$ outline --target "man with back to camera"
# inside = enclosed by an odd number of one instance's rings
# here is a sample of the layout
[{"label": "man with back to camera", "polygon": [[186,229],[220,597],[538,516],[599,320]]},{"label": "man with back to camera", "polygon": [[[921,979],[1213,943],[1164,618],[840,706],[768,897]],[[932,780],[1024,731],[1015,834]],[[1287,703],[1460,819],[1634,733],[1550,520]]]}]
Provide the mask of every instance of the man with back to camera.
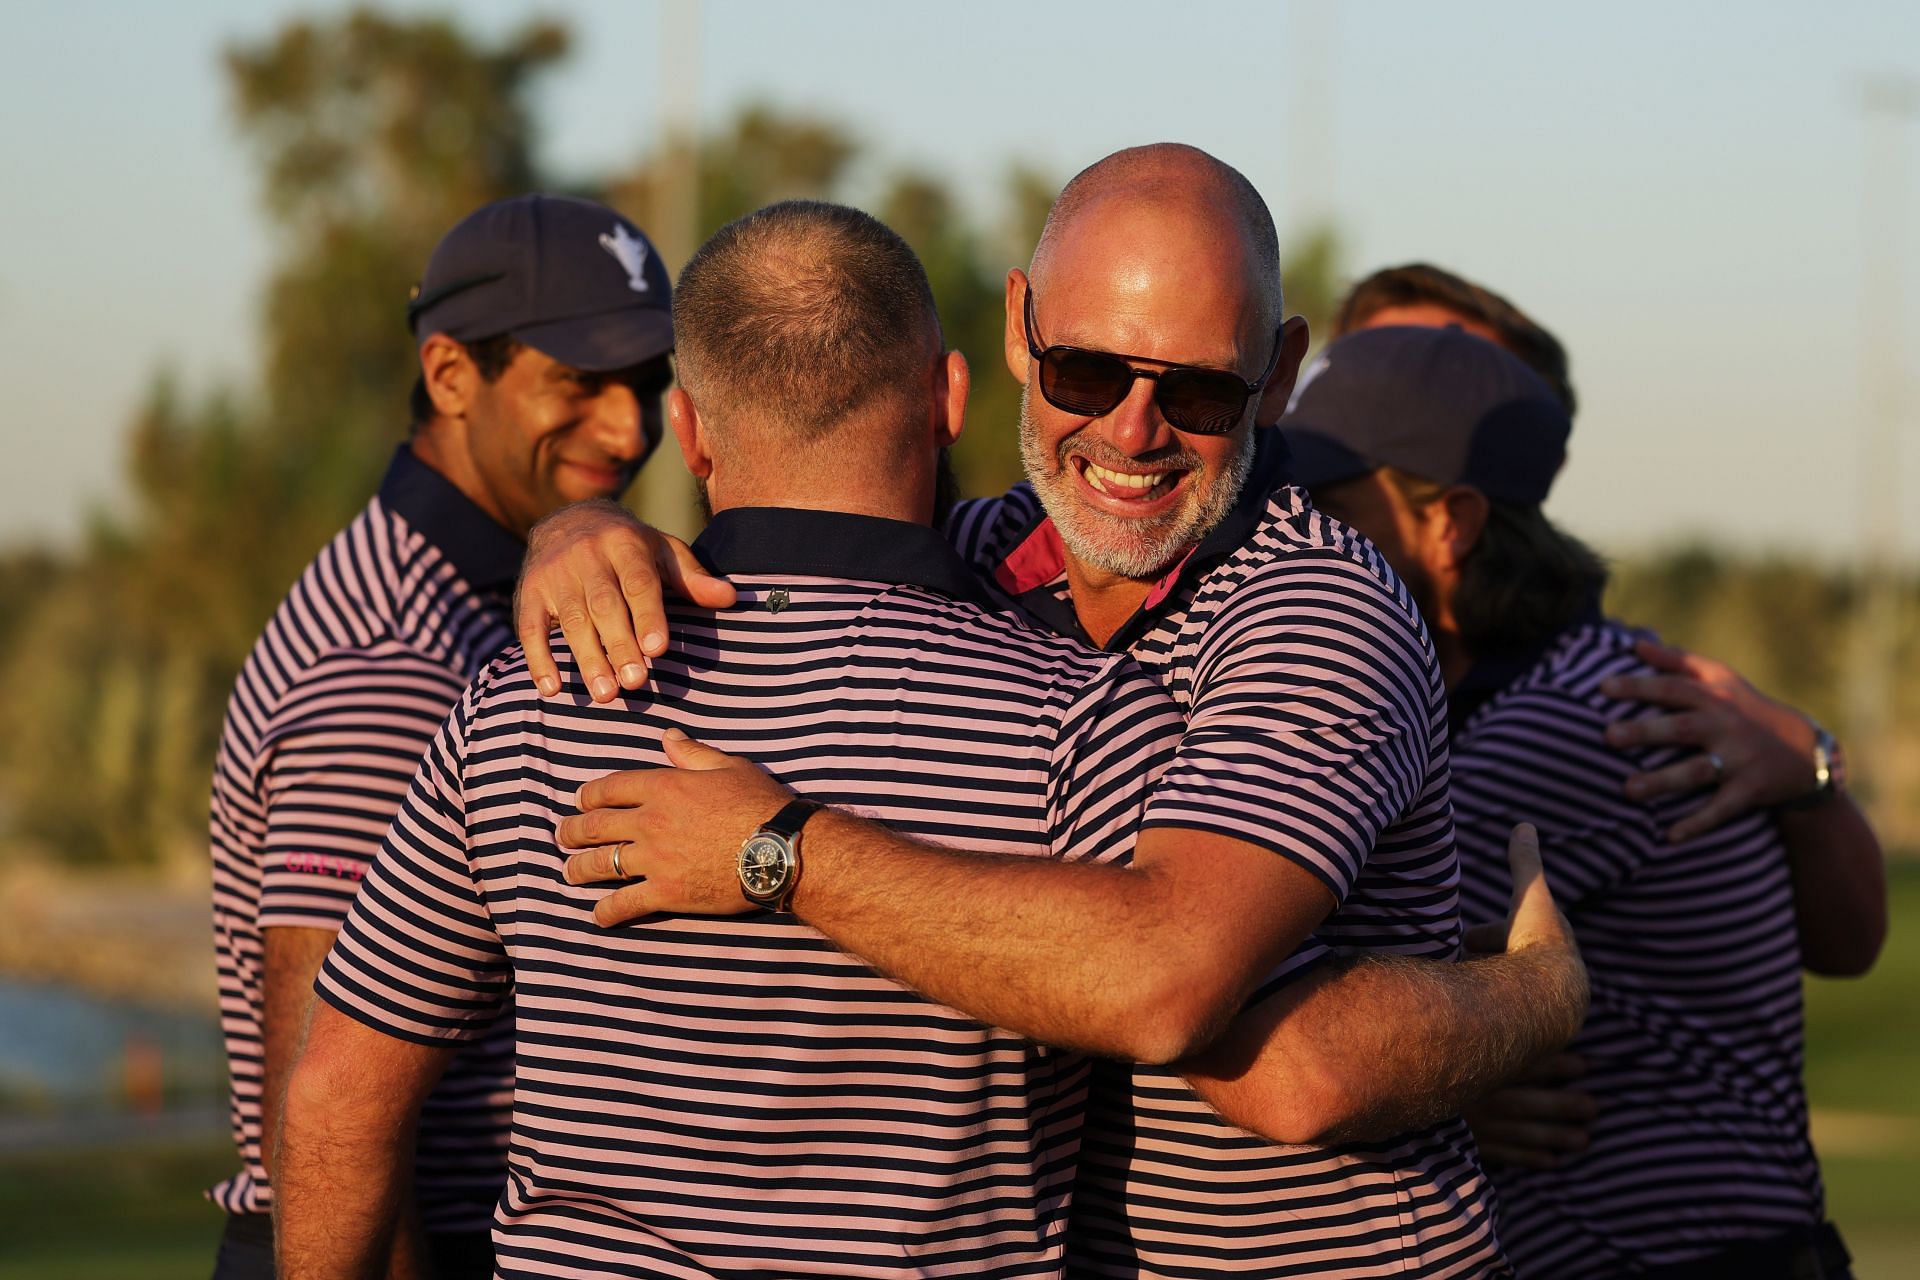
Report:
[{"label": "man with back to camera", "polygon": [[1802,1084],[1801,968],[1789,858],[1770,814],[1762,809],[1676,841],[1668,836],[1698,801],[1669,793],[1647,803],[1628,798],[1627,779],[1671,768],[1680,754],[1669,748],[1614,749],[1610,729],[1639,711],[1630,690],[1653,671],[1634,651],[1644,637],[1599,613],[1605,570],[1597,556],[1550,524],[1539,509],[1564,458],[1571,421],[1561,400],[1515,356],[1461,328],[1366,328],[1331,344],[1283,420],[1299,476],[1321,508],[1368,536],[1399,569],[1431,623],[1451,694],[1455,802],[1467,918],[1493,919],[1506,888],[1499,837],[1516,820],[1538,826],[1548,877],[1566,908],[1589,965],[1593,996],[1585,1027],[1570,1049],[1585,1063],[1583,1086],[1597,1103],[1585,1148],[1543,1167],[1496,1166],[1503,1241],[1523,1276],[1846,1277],[1848,1255],[1824,1215]]},{"label": "man with back to camera", "polygon": [[[1279,413],[1305,343],[1304,325],[1281,320],[1275,236],[1263,202],[1239,174],[1192,148],[1162,146],[1117,153],[1078,176],[1056,202],[1029,274],[1009,273],[1007,359],[1024,385],[1022,440],[1035,489],[962,510],[948,533],[1053,628],[1139,656],[1190,714],[1181,755],[1153,797],[1132,868],[1012,865],[919,846],[831,809],[812,818],[792,909],[840,943],[933,996],[1043,1041],[1157,1065],[1190,1057],[1256,992],[1266,996],[1207,1059],[1183,1063],[1186,1077],[1237,1120],[1299,1147],[1285,1148],[1226,1124],[1171,1070],[1099,1064],[1075,1213],[1077,1268],[1110,1274],[1487,1275],[1502,1269],[1470,1143],[1448,1113],[1464,1078],[1498,1076],[1514,1043],[1553,1036],[1570,1004],[1566,970],[1505,971],[1444,963],[1458,953],[1440,678],[1417,611],[1372,549],[1310,511],[1298,490],[1277,486],[1284,459],[1254,422]],[[592,812],[562,824],[577,878],[648,876],[600,906],[608,924],[658,910],[724,912],[743,906],[728,872],[741,841],[785,796],[752,768],[693,744],[668,747],[680,770],[620,775],[582,790]],[[566,547],[523,584],[524,619],[557,602],[576,651],[619,622],[601,599],[586,630],[577,587],[606,592],[605,565],[647,544],[610,513],[582,512]],[[1399,958],[1348,968],[1316,962],[1357,952]],[[1327,1118],[1363,1095],[1382,1112]]]},{"label": "man with back to camera", "polygon": [[861,964],[785,912],[780,863],[812,805],[768,815],[758,913],[738,920],[662,919],[604,933],[591,916],[598,889],[568,885],[552,828],[579,784],[614,763],[661,758],[663,736],[682,728],[763,754],[811,801],[855,806],[922,838],[979,840],[1008,861],[1121,858],[1132,844],[1148,789],[1181,733],[1178,709],[1135,663],[1063,640],[986,603],[974,576],[933,528],[940,454],[962,428],[966,362],[944,348],[925,273],[903,241],[868,215],[833,205],[787,201],[723,227],[684,268],[674,302],[682,384],[669,401],[674,435],[716,514],[696,548],[740,588],[738,607],[718,613],[678,606],[647,690],[612,706],[539,696],[521,654],[507,653],[475,682],[436,739],[318,982],[322,1000],[286,1095],[280,1259],[285,1278],[362,1274],[381,1258],[404,1163],[390,1136],[406,1129],[437,1073],[512,994],[518,1038],[510,1176],[495,1235],[501,1276],[893,1275],[1058,1276],[1087,1066],[930,1002]]},{"label": "man with back to camera", "polygon": [[[641,232],[610,209],[586,201],[534,194],[483,206],[451,230],[435,250],[407,314],[420,353],[410,440],[398,449],[375,498],[310,564],[269,623],[236,681],[223,732],[212,789],[213,908],[234,1132],[244,1169],[209,1193],[229,1214],[216,1276],[271,1276],[271,1177],[278,1101],[310,1000],[313,980],[430,738],[468,680],[509,641],[508,598],[532,523],[561,504],[622,493],[658,440],[672,344],[668,278]],[[487,1274],[486,1226],[504,1176],[505,1111],[512,1087],[509,1019],[459,1060],[429,1108],[419,1142],[418,1210],[442,1275]]]}]

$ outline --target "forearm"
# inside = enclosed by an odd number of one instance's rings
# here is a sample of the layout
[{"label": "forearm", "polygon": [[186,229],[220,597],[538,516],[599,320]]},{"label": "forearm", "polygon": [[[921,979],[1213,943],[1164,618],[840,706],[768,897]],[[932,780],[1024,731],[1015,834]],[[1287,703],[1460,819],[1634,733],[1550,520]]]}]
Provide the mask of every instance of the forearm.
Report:
[{"label": "forearm", "polygon": [[342,1087],[334,1072],[303,1067],[294,1072],[287,1091],[274,1185],[277,1273],[281,1280],[312,1280],[423,1274],[414,1232],[397,1233],[410,1193],[414,1138],[414,1115],[399,1117],[354,1105],[352,1088]]},{"label": "forearm", "polygon": [[313,999],[312,986],[336,935],[331,929],[275,927],[264,930],[261,1008],[262,1051],[261,1118],[261,1159],[273,1183],[282,1099],[301,1044]]},{"label": "forearm", "polygon": [[1532,948],[1453,963],[1384,956],[1330,962],[1237,1017],[1212,1050],[1180,1067],[1196,1091],[1232,1123],[1279,1142],[1295,1144],[1379,1139],[1433,1124],[1522,1071],[1533,1060],[1573,1039],[1585,1017],[1587,990],[1584,969],[1572,949]]},{"label": "forearm", "polygon": [[1215,974],[1221,966],[1204,962],[1203,929],[1169,900],[1151,869],[1062,863],[1043,858],[975,855],[918,844],[871,823],[824,809],[807,826],[805,870],[791,904],[796,913],[849,951],[935,1000],[1045,1043],[1131,1060],[1168,1061],[1219,1029],[1246,991],[1230,985],[1212,997],[1195,997],[1196,975]]},{"label": "forearm", "polygon": [[1776,825],[1786,849],[1793,890],[1796,922],[1804,965],[1809,971],[1826,976],[1857,976],[1869,971],[1878,956],[1887,932],[1886,872],[1883,851],[1868,821],[1850,797],[1840,795],[1808,809],[1783,808],[1776,811]]}]

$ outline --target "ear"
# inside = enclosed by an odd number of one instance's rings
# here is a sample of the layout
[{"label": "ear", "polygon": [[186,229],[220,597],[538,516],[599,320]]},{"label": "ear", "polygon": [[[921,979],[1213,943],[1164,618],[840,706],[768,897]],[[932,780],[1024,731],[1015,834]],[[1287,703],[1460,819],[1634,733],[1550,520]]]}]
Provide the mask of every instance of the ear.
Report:
[{"label": "ear", "polygon": [[1025,322],[1025,305],[1030,283],[1025,273],[1017,268],[1009,269],[1006,282],[1004,349],[1006,363],[1016,382],[1025,387],[1030,377],[1031,358]]},{"label": "ear", "polygon": [[465,417],[473,397],[482,380],[478,370],[464,345],[442,333],[435,332],[428,337],[420,346],[419,356],[422,379],[438,416],[457,420]]},{"label": "ear", "polygon": [[1486,528],[1490,512],[1490,502],[1480,490],[1466,485],[1455,485],[1446,489],[1426,508],[1429,519],[1438,521],[1431,543],[1447,568],[1457,570],[1478,543]]},{"label": "ear", "polygon": [[947,448],[957,442],[964,428],[966,407],[970,388],[970,371],[964,355],[958,350],[946,352],[935,365],[933,373],[932,423],[934,444],[938,448]]},{"label": "ear", "polygon": [[1295,316],[1284,322],[1279,339],[1280,353],[1274,372],[1265,386],[1256,411],[1255,425],[1268,426],[1276,423],[1285,411],[1309,346],[1308,322],[1301,316]]},{"label": "ear", "polygon": [[667,394],[667,406],[669,423],[690,473],[698,479],[707,480],[713,471],[713,459],[710,444],[707,440],[704,426],[691,398],[682,387],[674,385]]}]

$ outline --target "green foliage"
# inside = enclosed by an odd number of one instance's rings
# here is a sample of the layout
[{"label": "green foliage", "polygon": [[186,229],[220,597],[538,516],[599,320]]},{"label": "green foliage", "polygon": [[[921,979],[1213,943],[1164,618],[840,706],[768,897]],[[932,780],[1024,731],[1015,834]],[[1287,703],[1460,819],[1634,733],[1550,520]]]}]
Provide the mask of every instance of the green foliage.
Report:
[{"label": "green foliage", "polygon": [[[197,861],[205,838],[207,782],[227,689],[259,628],[302,565],[364,500],[405,429],[406,399],[417,368],[403,318],[407,293],[440,234],[477,205],[552,183],[539,161],[531,88],[564,58],[570,39],[563,26],[539,20],[495,43],[481,42],[448,17],[393,17],[363,9],[338,18],[294,21],[266,40],[226,51],[235,123],[261,170],[263,202],[281,251],[261,304],[263,366],[255,390],[186,403],[163,375],[128,429],[125,463],[131,502],[98,521],[83,551],[64,563],[44,556],[0,559],[0,712],[23,730],[0,742],[0,821],[11,838],[73,862],[141,863],[169,853]],[[880,174],[877,208],[923,255],[949,334],[976,371],[971,430],[956,455],[964,484],[973,492],[998,491],[1018,476],[1015,389],[1001,359],[1000,305],[1004,267],[1029,251],[1054,185],[1034,170],[1009,172],[1006,225],[985,236],[970,228],[948,189],[929,174]],[[854,198],[862,144],[835,122],[751,105],[706,138],[659,140],[641,165],[583,185],[684,249],[733,218],[782,197]],[[691,227],[677,213],[690,171],[698,179]]]}]

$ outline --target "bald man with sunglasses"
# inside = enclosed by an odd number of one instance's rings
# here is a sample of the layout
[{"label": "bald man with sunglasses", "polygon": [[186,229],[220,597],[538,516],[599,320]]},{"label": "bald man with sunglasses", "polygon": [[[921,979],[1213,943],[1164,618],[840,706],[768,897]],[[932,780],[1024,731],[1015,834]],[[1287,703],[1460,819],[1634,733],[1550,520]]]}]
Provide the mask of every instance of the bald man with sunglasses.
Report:
[{"label": "bald man with sunglasses", "polygon": [[[1006,355],[1024,393],[1020,440],[1032,487],[957,510],[948,533],[984,578],[1061,633],[1132,654],[1163,682],[1189,717],[1179,755],[1154,792],[1131,867],[1029,865],[912,843],[846,812],[816,813],[781,871],[787,907],[841,945],[937,999],[1037,1040],[1100,1055],[1075,1198],[1074,1268],[1090,1275],[1504,1275],[1485,1182],[1454,1106],[1526,1061],[1518,1047],[1564,1042],[1584,1006],[1584,974],[1519,837],[1516,858],[1526,888],[1505,956],[1461,964],[1442,689],[1431,642],[1411,598],[1369,543],[1315,512],[1285,478],[1285,456],[1272,432],[1307,344],[1304,322],[1283,318],[1274,227],[1262,201],[1240,174],[1190,147],[1122,151],[1081,174],[1057,200],[1029,271],[1008,274]],[[606,925],[658,911],[723,914],[747,909],[735,859],[785,801],[784,789],[746,762],[689,743],[671,750],[677,769],[614,775],[582,790],[587,812],[561,824],[576,882],[632,877],[595,911]],[[536,555],[523,589],[522,639],[542,651],[551,603],[579,654],[608,633],[623,679],[645,660],[612,603],[638,596],[643,637],[657,616],[634,572],[657,546],[606,514],[586,512]]]}]

